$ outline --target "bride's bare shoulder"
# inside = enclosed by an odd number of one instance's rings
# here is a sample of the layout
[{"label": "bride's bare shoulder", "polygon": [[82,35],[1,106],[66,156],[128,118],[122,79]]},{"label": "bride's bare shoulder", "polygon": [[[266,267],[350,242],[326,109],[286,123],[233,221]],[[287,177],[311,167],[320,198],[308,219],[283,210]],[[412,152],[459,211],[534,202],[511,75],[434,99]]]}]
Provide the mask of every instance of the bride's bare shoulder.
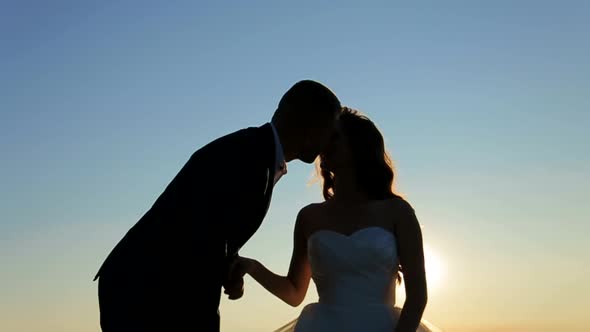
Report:
[{"label": "bride's bare shoulder", "polygon": [[299,210],[298,216],[297,220],[301,219],[305,220],[314,219],[325,209],[325,202],[321,202],[319,203],[312,203],[305,206]]},{"label": "bride's bare shoulder", "polygon": [[297,217],[296,224],[296,228],[300,230],[304,234],[308,234],[312,232],[317,226],[317,222],[322,219],[320,216],[324,213],[325,207],[326,202],[322,202],[318,203],[312,203],[305,206],[299,210]]},{"label": "bride's bare shoulder", "polygon": [[394,216],[406,216],[415,214],[414,208],[410,202],[406,199],[400,196],[385,200],[384,202],[388,212],[389,213]]}]

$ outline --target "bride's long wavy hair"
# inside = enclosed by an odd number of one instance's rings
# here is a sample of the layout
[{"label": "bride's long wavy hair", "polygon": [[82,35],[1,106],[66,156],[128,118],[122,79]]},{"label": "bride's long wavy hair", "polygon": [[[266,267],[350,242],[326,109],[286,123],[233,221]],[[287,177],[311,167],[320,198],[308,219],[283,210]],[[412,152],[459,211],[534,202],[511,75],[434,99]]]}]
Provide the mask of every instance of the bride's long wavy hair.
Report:
[{"label": "bride's long wavy hair", "polygon": [[[343,107],[339,120],[341,129],[351,150],[358,188],[364,191],[370,200],[381,200],[391,198],[402,197],[395,192],[394,179],[394,164],[385,146],[384,139],[379,129],[370,119],[359,111],[348,107]],[[316,171],[321,179],[323,196],[327,201],[334,196],[334,173],[325,167],[320,156],[316,161]]]},{"label": "bride's long wavy hair", "polygon": [[[352,160],[358,188],[364,191],[370,200],[380,200],[403,197],[395,191],[394,178],[394,167],[392,159],[385,146],[384,138],[375,124],[366,116],[359,111],[348,107],[343,107],[339,122],[342,131],[352,155]],[[321,181],[323,197],[328,200],[334,196],[334,183],[335,175],[331,170],[327,169],[320,156],[316,161],[316,172],[319,176]],[[401,273],[397,274],[397,282],[401,283]]]}]

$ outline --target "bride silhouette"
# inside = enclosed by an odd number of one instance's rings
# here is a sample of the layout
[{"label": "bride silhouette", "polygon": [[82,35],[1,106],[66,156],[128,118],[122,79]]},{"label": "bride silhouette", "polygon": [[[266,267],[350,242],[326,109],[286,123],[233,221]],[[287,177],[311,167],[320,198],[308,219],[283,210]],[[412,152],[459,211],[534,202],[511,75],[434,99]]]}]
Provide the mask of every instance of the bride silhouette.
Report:
[{"label": "bride silhouette", "polygon": [[[411,205],[393,191],[394,174],[391,160],[384,146],[383,137],[372,121],[355,110],[344,108],[328,149],[319,157],[319,169],[322,179],[324,202],[311,204],[299,210],[294,231],[294,246],[288,276],[280,276],[270,271],[253,258],[239,257],[233,271],[238,275],[248,274],[270,292],[291,306],[298,306],[304,300],[311,277],[316,285],[320,301],[304,307],[299,317],[280,328],[276,332],[355,331],[436,331],[440,330],[422,318],[427,301],[427,293],[422,236],[418,220]],[[403,275],[407,298],[401,308],[395,305],[396,280],[400,282]]]}]

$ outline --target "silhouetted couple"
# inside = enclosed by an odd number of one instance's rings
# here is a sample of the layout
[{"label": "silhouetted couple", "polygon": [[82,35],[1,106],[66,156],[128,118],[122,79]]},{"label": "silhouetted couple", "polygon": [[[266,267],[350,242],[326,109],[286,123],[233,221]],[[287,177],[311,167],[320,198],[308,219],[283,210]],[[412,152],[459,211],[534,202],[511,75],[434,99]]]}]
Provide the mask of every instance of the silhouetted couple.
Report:
[{"label": "silhouetted couple", "polygon": [[[354,110],[342,106],[336,95],[321,83],[306,80],[295,83],[281,98],[271,121],[260,126],[242,129],[212,141],[195,152],[150,208],[113,249],[97,273],[101,329],[105,331],[220,331],[219,303],[223,291],[232,301],[241,298],[244,290],[243,275],[248,274],[270,292],[292,306],[299,305],[304,299],[311,277],[316,284],[320,300],[305,307],[300,316],[278,330],[303,332],[322,331],[428,331],[427,322],[421,318],[427,301],[427,292],[421,231],[412,206],[393,191],[393,168],[381,134],[371,120]],[[287,173],[287,162],[298,160],[308,164],[316,162],[322,178],[324,201],[307,205],[295,216],[293,253],[288,274],[282,277],[270,271],[256,260],[239,256],[239,250],[259,228],[267,212],[276,182]],[[407,297],[402,308],[394,306],[396,281],[402,269]]]}]

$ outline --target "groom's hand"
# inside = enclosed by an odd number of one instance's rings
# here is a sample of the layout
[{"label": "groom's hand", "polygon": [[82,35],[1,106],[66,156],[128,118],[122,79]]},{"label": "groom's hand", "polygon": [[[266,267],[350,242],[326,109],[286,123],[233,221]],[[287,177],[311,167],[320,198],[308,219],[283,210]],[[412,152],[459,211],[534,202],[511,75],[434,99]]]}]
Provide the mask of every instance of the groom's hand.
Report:
[{"label": "groom's hand", "polygon": [[244,274],[240,266],[238,257],[231,263],[228,275],[223,285],[224,289],[224,293],[227,294],[230,300],[236,300],[242,297],[244,292],[244,282],[243,278]]},{"label": "groom's hand", "polygon": [[232,300],[236,300],[242,297],[244,293],[244,282],[243,277],[238,277],[240,278],[236,278],[228,279],[224,285],[225,291],[224,289],[224,293],[228,295],[228,299]]}]

